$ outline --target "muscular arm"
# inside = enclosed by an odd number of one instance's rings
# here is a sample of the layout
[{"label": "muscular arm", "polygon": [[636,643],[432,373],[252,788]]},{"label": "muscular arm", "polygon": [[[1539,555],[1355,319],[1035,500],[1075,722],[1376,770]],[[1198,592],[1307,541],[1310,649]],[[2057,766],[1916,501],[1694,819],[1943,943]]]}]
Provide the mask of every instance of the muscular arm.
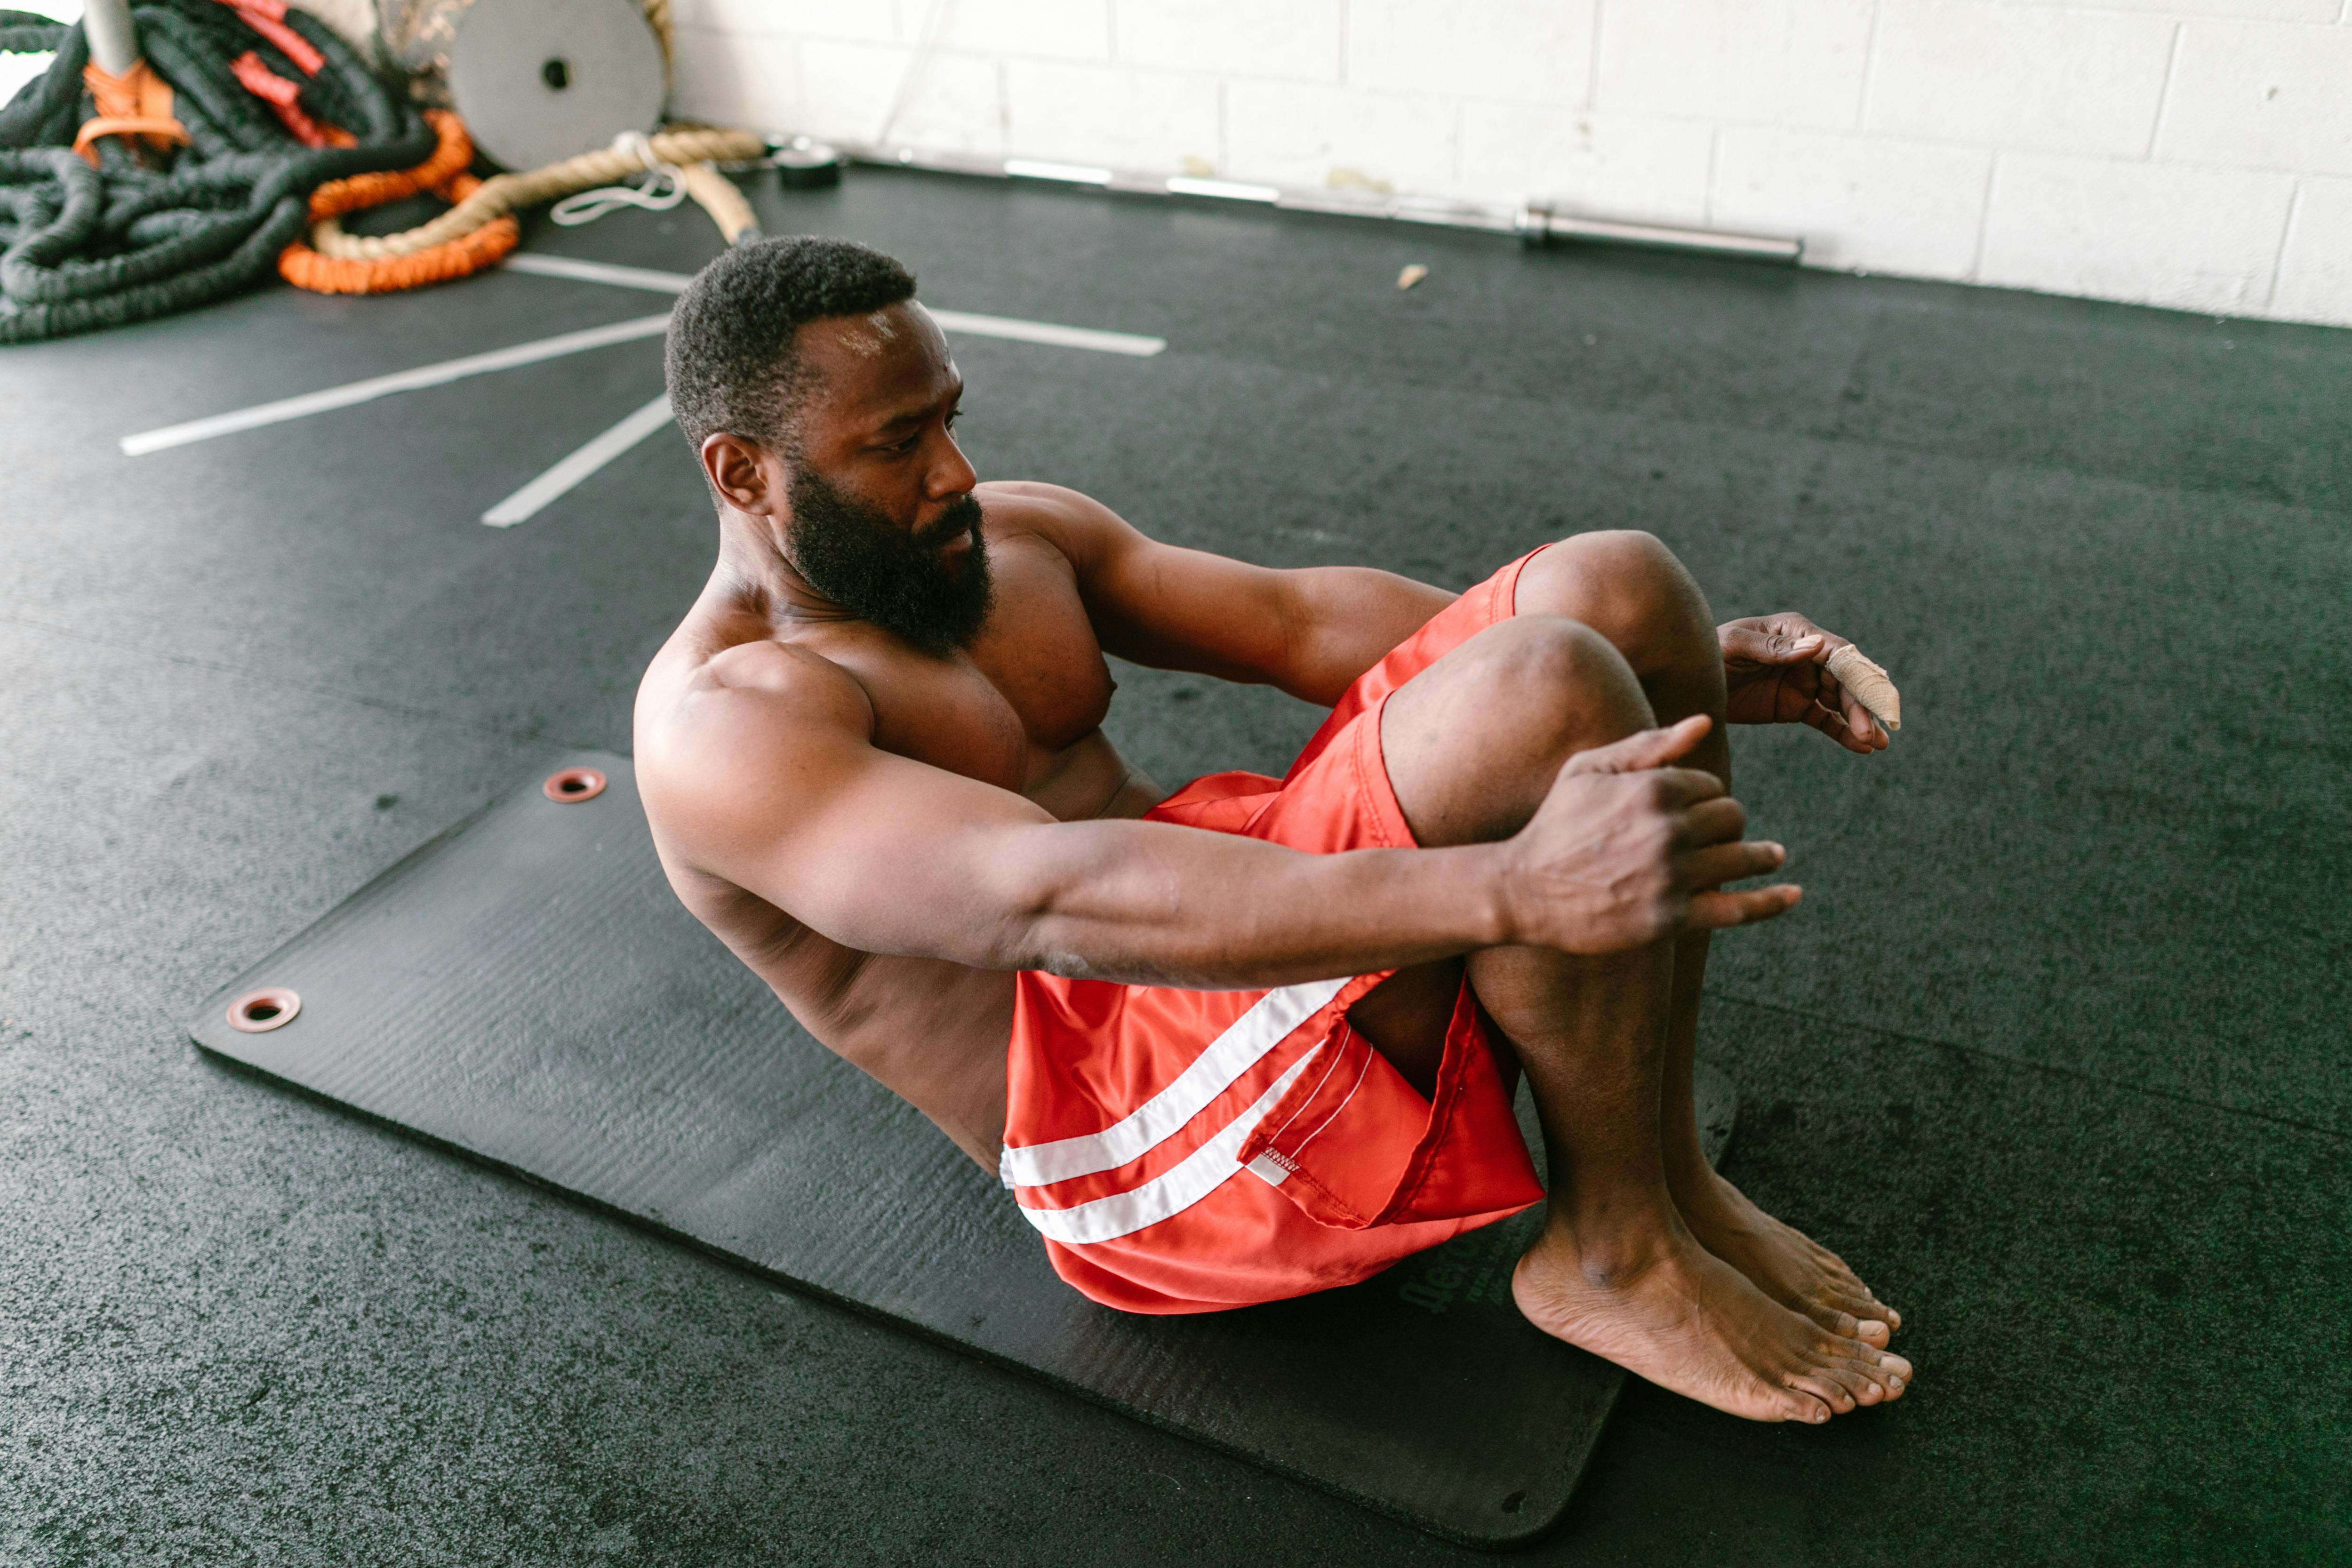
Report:
[{"label": "muscular arm", "polygon": [[1311,855],[1244,837],[1127,819],[1062,824],[1023,796],[875,748],[864,691],[839,669],[813,656],[772,646],[730,653],[727,685],[709,682],[688,696],[640,754],[639,783],[667,851],[775,905],[823,936],[864,952],[936,957],[986,969],[1034,968],[1121,981],[1213,989],[1258,987],[1398,967],[1507,941],[1498,847]]},{"label": "muscular arm", "polygon": [[1724,926],[1770,917],[1795,901],[1792,888],[1733,893],[1707,890],[1779,865],[1778,847],[1741,842],[1744,816],[1713,775],[1669,766],[1706,732],[1703,718],[1579,753],[1522,832],[1507,841],[1460,847],[1306,854],[1246,837],[1132,820],[1060,823],[1023,796],[873,747],[871,710],[856,681],[815,656],[766,643],[730,653],[728,676],[692,691],[641,750],[638,782],[666,852],[762,898],[819,933],[856,950],[1203,989],[1250,988],[1388,970],[1486,947],[1521,942],[1596,953],[1641,945],[1683,925]]},{"label": "muscular arm", "polygon": [[1389,573],[1357,566],[1276,570],[1152,541],[1097,502],[1077,492],[1049,485],[1019,483],[989,487],[1019,502],[1024,519],[1049,535],[1073,564],[1082,598],[1105,651],[1148,667],[1194,671],[1240,682],[1270,685],[1308,701],[1329,707],[1356,679],[1454,598],[1447,592]]}]

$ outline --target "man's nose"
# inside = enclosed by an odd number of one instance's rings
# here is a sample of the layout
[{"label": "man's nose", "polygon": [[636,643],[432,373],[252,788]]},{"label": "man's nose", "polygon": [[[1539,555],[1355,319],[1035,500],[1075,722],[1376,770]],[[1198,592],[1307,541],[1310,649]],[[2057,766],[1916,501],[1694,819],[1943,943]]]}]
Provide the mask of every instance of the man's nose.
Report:
[{"label": "man's nose", "polygon": [[926,495],[929,499],[937,500],[960,495],[971,489],[978,483],[976,472],[950,435],[943,442],[943,451],[932,465],[927,477]]}]

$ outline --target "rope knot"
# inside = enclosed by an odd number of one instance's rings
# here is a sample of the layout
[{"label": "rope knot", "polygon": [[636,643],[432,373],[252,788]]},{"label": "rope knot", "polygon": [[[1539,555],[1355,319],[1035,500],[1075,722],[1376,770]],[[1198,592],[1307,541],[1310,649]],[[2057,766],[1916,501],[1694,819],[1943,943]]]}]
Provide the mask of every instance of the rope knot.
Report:
[{"label": "rope knot", "polygon": [[677,205],[687,195],[687,184],[680,169],[658,157],[648,136],[631,130],[614,136],[611,151],[634,158],[643,164],[642,184],[617,184],[583,191],[558,201],[549,210],[550,220],[562,226],[580,226],[627,205],[652,211],[666,211]]},{"label": "rope knot", "polygon": [[94,167],[99,163],[94,142],[100,136],[121,134],[140,136],[147,146],[159,152],[173,144],[187,145],[190,135],[174,115],[173,89],[141,58],[119,76],[108,72],[92,60],[84,66],[82,76],[98,112],[80,127],[72,149]]}]

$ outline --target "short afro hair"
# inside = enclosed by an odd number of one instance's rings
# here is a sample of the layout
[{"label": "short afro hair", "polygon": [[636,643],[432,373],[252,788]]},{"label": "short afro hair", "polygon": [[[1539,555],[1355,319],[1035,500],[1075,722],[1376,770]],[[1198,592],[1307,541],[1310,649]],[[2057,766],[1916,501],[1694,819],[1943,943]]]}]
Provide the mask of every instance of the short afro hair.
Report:
[{"label": "short afro hair", "polygon": [[786,452],[793,447],[790,426],[808,379],[796,353],[796,331],[803,323],[828,318],[867,314],[912,298],[917,279],[900,262],[845,238],[794,237],[763,239],[730,249],[703,268],[682,293],[667,329],[665,370],[671,409],[688,443],[698,451],[711,433],[730,432]]}]

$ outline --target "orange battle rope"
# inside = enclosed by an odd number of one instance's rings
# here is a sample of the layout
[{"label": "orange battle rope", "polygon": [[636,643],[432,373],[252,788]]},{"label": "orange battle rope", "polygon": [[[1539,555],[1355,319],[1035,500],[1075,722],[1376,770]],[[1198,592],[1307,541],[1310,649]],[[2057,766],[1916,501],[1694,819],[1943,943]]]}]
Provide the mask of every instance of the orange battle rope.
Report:
[{"label": "orange battle rope", "polygon": [[142,58],[120,76],[110,74],[93,61],[84,66],[83,78],[98,113],[81,125],[73,150],[95,167],[99,163],[94,139],[108,135],[132,135],[142,138],[147,146],[160,152],[173,143],[187,144],[189,134],[173,113],[173,89],[152,70]]},{"label": "orange battle rope", "polygon": [[[457,238],[411,254],[367,259],[328,257],[300,240],[288,247],[278,256],[278,272],[291,284],[316,292],[358,294],[396,291],[466,276],[503,258],[520,240],[517,218],[504,215]],[[468,172],[475,152],[460,119],[447,110],[427,110],[425,115],[440,138],[436,153],[422,164],[406,171],[362,174],[323,184],[312,195],[309,212],[311,223],[427,191],[455,205],[483,184]]]},{"label": "orange battle rope", "polygon": [[291,134],[306,147],[354,146],[356,139],[345,130],[315,121],[298,104],[302,84],[272,73],[255,50],[247,50],[230,62],[230,71],[247,91],[266,103]]}]

